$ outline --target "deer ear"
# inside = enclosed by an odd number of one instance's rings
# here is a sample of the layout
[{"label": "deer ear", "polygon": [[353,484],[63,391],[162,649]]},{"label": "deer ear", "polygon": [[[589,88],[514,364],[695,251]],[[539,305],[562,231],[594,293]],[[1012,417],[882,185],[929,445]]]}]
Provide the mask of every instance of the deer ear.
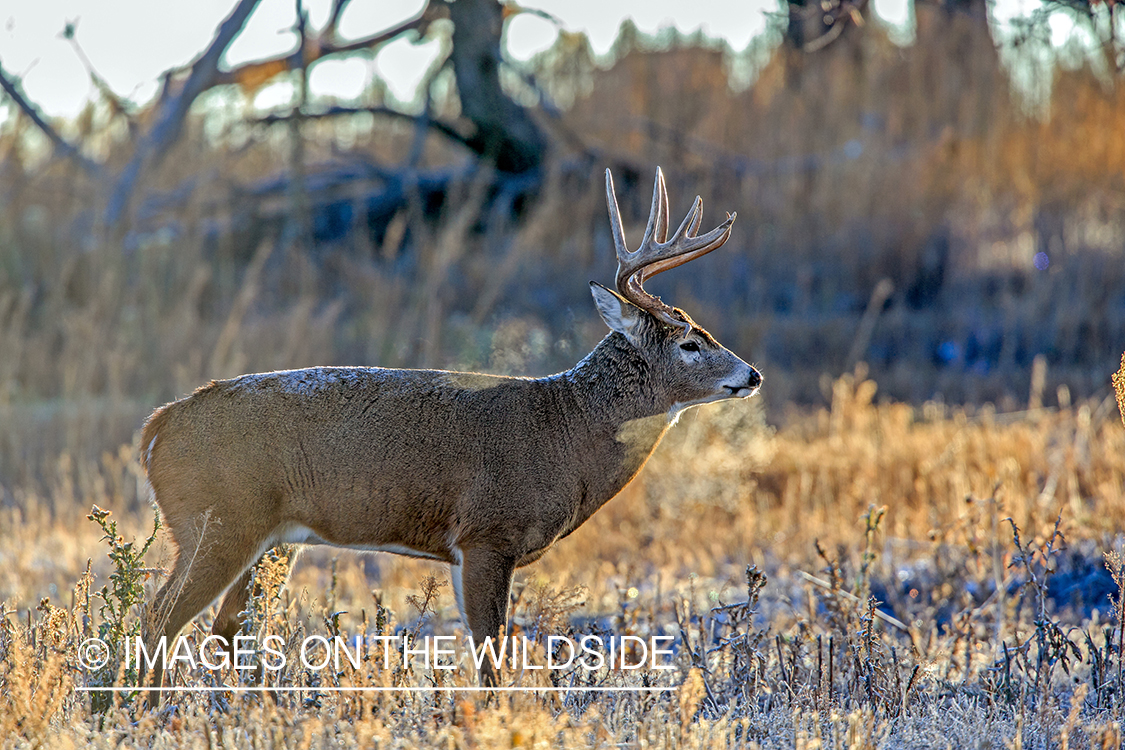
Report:
[{"label": "deer ear", "polygon": [[636,343],[636,337],[639,327],[642,311],[615,292],[596,282],[591,281],[590,285],[596,306],[603,320],[611,330],[622,334],[631,342]]}]

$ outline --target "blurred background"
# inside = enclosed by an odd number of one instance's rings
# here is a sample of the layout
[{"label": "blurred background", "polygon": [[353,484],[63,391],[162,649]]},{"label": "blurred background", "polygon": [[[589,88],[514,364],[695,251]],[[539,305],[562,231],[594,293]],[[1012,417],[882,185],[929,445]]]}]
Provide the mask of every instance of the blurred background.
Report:
[{"label": "blurred background", "polygon": [[122,2],[77,19],[63,2],[6,16],[0,65],[0,505],[20,508],[32,494],[69,503],[67,486],[120,483],[103,491],[138,498],[132,437],[152,408],[206,382],[251,371],[329,364],[480,369],[503,374],[543,375],[571,367],[604,335],[585,282],[612,280],[615,262],[605,205],[603,170],[613,169],[629,238],[637,243],[648,213],[655,166],[665,170],[674,222],[702,195],[707,228],[737,210],[733,236],[723,249],[648,283],[766,375],[761,397],[769,423],[830,402],[835,379],[858,370],[879,385],[875,400],[984,406],[1006,413],[1093,399],[1112,408],[1109,380],[1125,347],[1125,36],[1118,4],[1086,0],[1039,2],[803,0],[764,6],[612,3],[522,6],[486,0],[432,1],[375,18],[362,0],[299,4],[230,0],[180,18]]}]

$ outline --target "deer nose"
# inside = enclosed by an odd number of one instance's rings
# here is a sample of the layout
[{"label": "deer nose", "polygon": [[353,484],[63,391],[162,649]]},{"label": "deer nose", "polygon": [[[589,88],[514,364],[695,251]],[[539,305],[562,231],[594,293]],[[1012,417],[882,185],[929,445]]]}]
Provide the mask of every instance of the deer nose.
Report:
[{"label": "deer nose", "polygon": [[750,389],[756,389],[761,386],[763,379],[759,371],[751,366],[748,385]]}]

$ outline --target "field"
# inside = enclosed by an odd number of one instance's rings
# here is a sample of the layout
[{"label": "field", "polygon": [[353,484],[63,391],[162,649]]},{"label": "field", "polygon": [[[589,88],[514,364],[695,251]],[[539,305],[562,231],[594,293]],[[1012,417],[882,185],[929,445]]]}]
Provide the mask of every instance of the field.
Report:
[{"label": "field", "polygon": [[[834,382],[831,407],[767,428],[760,410],[743,403],[701,408],[683,418],[633,485],[516,581],[513,631],[543,645],[548,634],[675,635],[672,672],[615,670],[507,673],[515,685],[680,686],[674,693],[506,694],[491,703],[475,693],[284,693],[275,699],[259,694],[176,694],[161,714],[145,713],[130,694],[111,699],[74,689],[102,684],[106,674],[78,667],[76,645],[108,618],[96,593],[114,574],[100,526],[85,517],[90,505],[128,509],[135,467],[128,449],[88,472],[85,486],[57,487],[54,512],[35,500],[4,512],[1,720],[5,746],[351,746],[582,746],[941,747],[1118,747],[1121,715],[1120,536],[1125,478],[1125,431],[1112,401],[1012,414],[872,403],[875,383],[848,375]],[[284,637],[370,633],[461,634],[445,570],[419,561],[313,550],[300,558],[287,589],[277,591],[276,567],[265,571],[254,624]],[[380,658],[326,673],[290,668],[271,677],[271,686],[465,686],[473,684],[466,660],[453,672],[403,668],[396,654],[385,670]],[[147,534],[152,516],[144,509],[113,514],[125,539]],[[179,675],[187,685],[238,684],[236,676],[200,670]],[[158,540],[149,556],[156,565],[164,557]]]},{"label": "field", "polygon": [[[339,241],[285,242],[287,199],[248,218],[242,201],[291,154],[281,134],[223,121],[238,104],[212,99],[145,185],[158,207],[117,235],[94,226],[100,186],[63,158],[44,158],[24,120],[0,133],[0,747],[404,747],[1121,748],[1125,696],[1125,430],[1110,380],[1125,347],[1124,95],[1087,68],[1050,73],[1054,94],[1036,111],[1013,100],[1006,71],[988,34],[919,5],[919,40],[900,49],[876,32],[844,38],[811,63],[779,50],[733,55],[687,42],[624,41],[606,70],[563,44],[532,64],[564,108],[553,126],[583,138],[586,150],[553,154],[540,191],[517,215],[486,206],[485,172],[465,180],[435,218],[413,203],[377,234],[356,225]],[[571,366],[605,334],[585,289],[613,275],[601,180],[607,162],[617,167],[627,230],[639,237],[655,164],[665,167],[675,215],[703,193],[710,221],[730,209],[740,215],[728,247],[651,284],[765,374],[759,398],[689,410],[628,488],[538,562],[517,572],[510,631],[529,651],[503,674],[507,687],[570,689],[474,693],[475,678],[445,567],[385,554],[283,550],[260,569],[246,632],[277,635],[289,650],[311,638],[452,638],[451,671],[380,650],[317,669],[291,658],[255,692],[252,675],[182,663],[163,708],[148,711],[122,652],[94,665],[80,646],[94,636],[116,645],[135,633],[171,551],[155,520],[138,461],[140,426],[153,408],[217,377],[320,364],[433,367],[540,376]],[[308,122],[303,132],[310,175],[343,155],[394,165],[412,148],[411,128],[369,117],[344,123]],[[121,113],[94,108],[68,130],[110,166],[127,163],[131,145]],[[533,669],[586,635],[629,645],[598,668]],[[464,156],[430,135],[418,163],[436,169]],[[191,626],[193,648],[208,634],[213,608]],[[670,653],[635,670],[656,636]],[[753,86],[736,86],[738,65],[754,67]]]}]

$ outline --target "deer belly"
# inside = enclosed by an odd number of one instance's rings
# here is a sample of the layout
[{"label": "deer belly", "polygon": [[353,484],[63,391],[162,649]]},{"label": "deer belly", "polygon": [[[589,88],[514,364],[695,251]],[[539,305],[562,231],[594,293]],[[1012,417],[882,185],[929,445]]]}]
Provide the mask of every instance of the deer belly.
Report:
[{"label": "deer belly", "polygon": [[359,551],[370,551],[385,552],[412,557],[436,560],[448,561],[448,558],[400,544],[392,543],[374,543],[333,540],[324,538],[308,527],[302,524],[294,522],[289,522],[282,525],[272,538],[270,546],[285,543],[291,544],[326,545]]}]

